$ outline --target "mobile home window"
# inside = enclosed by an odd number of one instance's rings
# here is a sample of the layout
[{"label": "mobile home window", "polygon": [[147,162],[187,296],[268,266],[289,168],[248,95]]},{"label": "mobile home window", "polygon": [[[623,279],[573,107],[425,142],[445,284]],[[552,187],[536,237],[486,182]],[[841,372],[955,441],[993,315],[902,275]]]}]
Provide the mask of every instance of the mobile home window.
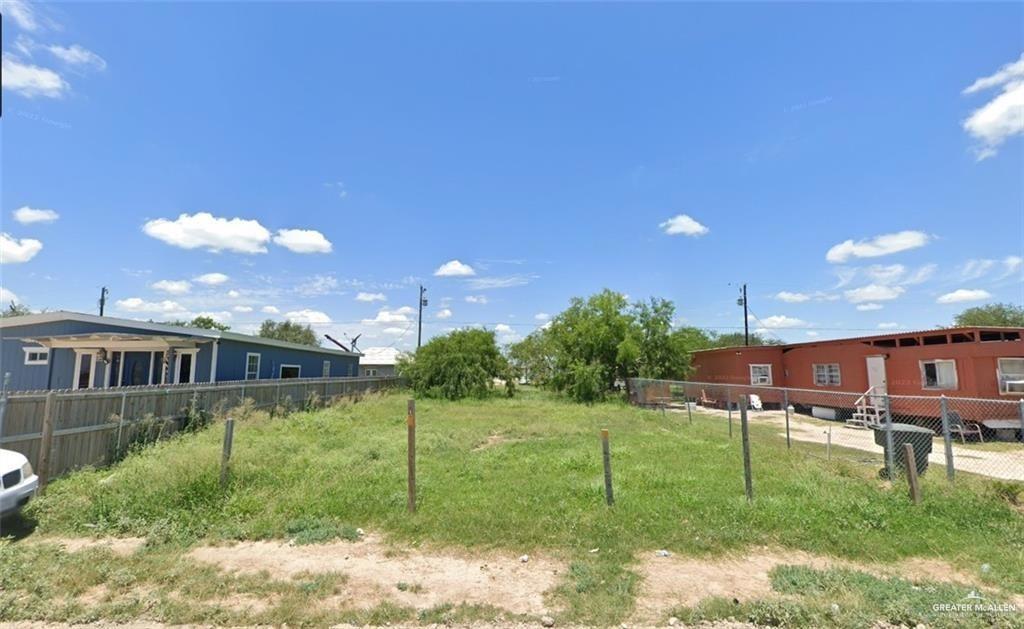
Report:
[{"label": "mobile home window", "polygon": [[369,377],[373,377],[377,376],[378,372],[379,371],[375,368],[366,368],[365,371],[365,376]]},{"label": "mobile home window", "polygon": [[772,369],[770,364],[750,364],[750,381],[752,385],[772,385]]},{"label": "mobile home window", "polygon": [[261,354],[257,353],[246,353],[246,371],[245,380],[258,380],[260,371]]},{"label": "mobile home window", "polygon": [[24,365],[46,365],[48,362],[48,349],[39,347],[31,347],[29,348],[23,348],[25,353]]},{"label": "mobile home window", "polygon": [[299,378],[301,373],[301,367],[298,365],[280,365],[279,378],[282,379],[290,379]]},{"label": "mobile home window", "polygon": [[926,389],[957,389],[957,378],[956,365],[954,360],[921,361],[922,383],[922,387]]},{"label": "mobile home window", "polygon": [[1000,358],[998,361],[998,375],[1000,394],[1024,394],[1024,358]]},{"label": "mobile home window", "polygon": [[323,360],[323,377],[330,377],[331,367],[331,362],[328,360]]},{"label": "mobile home window", "polygon": [[833,363],[829,364],[813,364],[815,385],[820,386],[840,386],[841,382],[840,367],[838,363]]}]

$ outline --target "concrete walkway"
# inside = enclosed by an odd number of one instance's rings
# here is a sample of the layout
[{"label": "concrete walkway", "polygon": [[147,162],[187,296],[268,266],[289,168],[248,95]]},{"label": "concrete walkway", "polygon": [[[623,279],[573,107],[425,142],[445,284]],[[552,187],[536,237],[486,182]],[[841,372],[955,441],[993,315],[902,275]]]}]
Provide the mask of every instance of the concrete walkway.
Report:
[{"label": "concrete walkway", "polygon": [[[825,422],[809,418],[805,415],[793,414],[790,418],[790,430],[791,440],[819,444],[825,449],[828,440],[827,427],[832,426],[832,445],[871,453],[883,457],[883,449],[874,443],[873,431],[848,427],[842,422]],[[953,444],[953,457],[955,470],[977,474],[1003,480],[1024,481],[1024,443],[1017,449],[1006,451],[992,451],[975,449]],[[779,434],[784,439],[785,415],[783,411],[750,411],[749,418],[752,424],[769,424],[784,429]],[[929,457],[929,464],[944,471],[946,463],[943,440],[937,437],[933,442],[933,449]],[[724,419],[729,415],[726,410],[698,408],[697,414]],[[733,411],[733,419],[739,429],[739,411]],[[686,410],[672,409],[673,412],[686,414]]]}]

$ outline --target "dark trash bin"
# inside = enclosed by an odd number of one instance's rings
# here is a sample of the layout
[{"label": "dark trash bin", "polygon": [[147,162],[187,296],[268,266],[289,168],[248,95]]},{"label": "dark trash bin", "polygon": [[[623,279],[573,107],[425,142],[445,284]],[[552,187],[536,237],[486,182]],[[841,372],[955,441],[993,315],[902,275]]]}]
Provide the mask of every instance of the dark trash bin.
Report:
[{"label": "dark trash bin", "polygon": [[[893,456],[893,463],[897,469],[905,473],[906,469],[905,464],[904,444],[911,443],[914,449],[914,456],[918,475],[924,474],[928,466],[928,458],[932,450],[934,432],[927,428],[910,424],[898,423],[891,424],[894,451]],[[886,425],[884,424],[880,427],[874,429],[874,441],[886,451]],[[885,475],[884,467],[880,474]],[[888,461],[888,453],[885,454]]]}]

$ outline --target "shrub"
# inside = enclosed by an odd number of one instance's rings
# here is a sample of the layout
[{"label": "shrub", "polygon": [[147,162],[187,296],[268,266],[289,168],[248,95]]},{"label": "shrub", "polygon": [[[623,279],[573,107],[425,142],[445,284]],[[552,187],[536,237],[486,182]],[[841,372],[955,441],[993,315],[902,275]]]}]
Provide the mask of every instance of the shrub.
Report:
[{"label": "shrub", "polygon": [[399,373],[408,379],[413,390],[420,396],[456,400],[470,397],[481,398],[490,394],[493,389],[495,379],[504,379],[507,395],[513,394],[514,386],[508,363],[499,351],[493,331],[474,329],[463,329],[432,339],[418,350],[413,357],[400,359],[398,366]]}]

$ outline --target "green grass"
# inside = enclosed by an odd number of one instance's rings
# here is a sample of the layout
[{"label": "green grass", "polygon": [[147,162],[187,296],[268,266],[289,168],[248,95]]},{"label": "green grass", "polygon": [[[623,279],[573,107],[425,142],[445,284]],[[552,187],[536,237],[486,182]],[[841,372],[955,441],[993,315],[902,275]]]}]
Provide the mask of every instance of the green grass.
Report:
[{"label": "green grass", "polygon": [[[337,538],[352,539],[356,527],[385,533],[396,543],[547,553],[563,559],[571,566],[553,601],[563,621],[605,624],[627,619],[640,584],[634,569],[636,555],[664,547],[679,555],[711,556],[756,545],[780,546],[868,562],[891,562],[904,557],[942,557],[986,585],[1024,594],[1024,519],[999,488],[981,479],[963,478],[951,487],[934,469],[923,477],[924,503],[911,506],[902,485],[891,487],[875,478],[877,468],[842,460],[827,462],[787,450],[776,426],[751,426],[755,502],[749,505],[744,498],[738,419],[734,439],[728,439],[726,422],[697,414],[691,426],[683,414],[642,411],[616,402],[582,407],[537,391],[513,398],[463,402],[417,401],[419,511],[412,516],[405,511],[406,451],[405,396],[388,395],[273,420],[258,413],[236,425],[230,482],[225,491],[218,484],[222,426],[156,444],[128,457],[115,468],[80,472],[57,481],[26,512],[44,534],[147,536],[155,546],[147,552],[166,564],[185,547],[202,541],[281,538],[310,543]],[[604,505],[599,429],[610,429],[616,506]],[[0,587],[15,582],[8,560],[30,552],[21,544],[0,546]],[[412,620],[409,610],[386,606],[352,620]],[[461,607],[438,611],[428,617],[488,618],[493,610]],[[200,613],[172,608],[158,618],[183,622],[211,620]],[[301,610],[302,592],[281,595]],[[0,609],[0,620],[34,616]],[[148,577],[162,583],[160,568]]]}]

